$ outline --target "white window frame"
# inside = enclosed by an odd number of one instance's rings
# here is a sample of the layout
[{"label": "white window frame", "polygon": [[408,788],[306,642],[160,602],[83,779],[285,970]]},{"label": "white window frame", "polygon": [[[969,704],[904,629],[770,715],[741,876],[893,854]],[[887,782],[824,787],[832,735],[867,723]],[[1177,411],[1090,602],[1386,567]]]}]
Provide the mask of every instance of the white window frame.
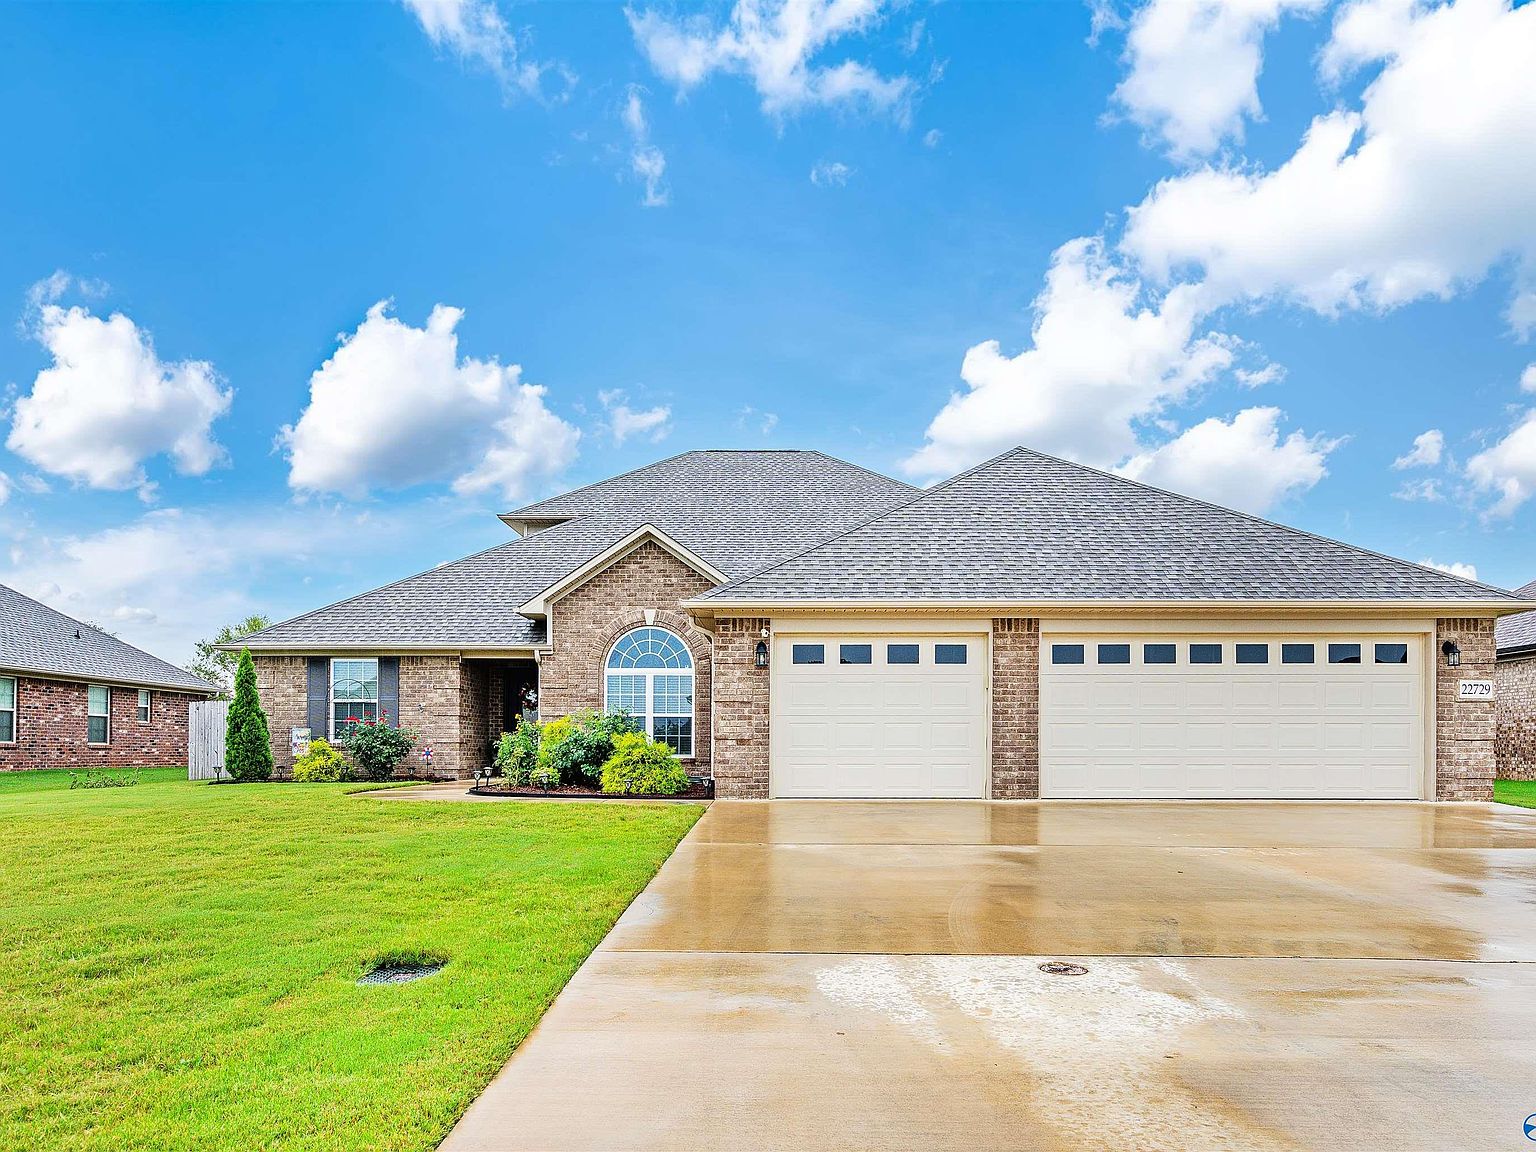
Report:
[{"label": "white window frame", "polygon": [[[696,708],[697,675],[693,655],[684,639],[674,631],[657,625],[640,625],[627,630],[616,639],[606,654],[603,667],[603,698],[605,711],[616,711],[619,707],[610,699],[614,679],[621,677],[641,681],[641,695],[644,705],[643,711],[631,707],[634,697],[633,690],[623,693],[622,707],[639,721],[648,736],[668,745],[678,760],[689,761],[695,759],[698,739]],[[662,633],[675,642],[686,665],[650,667],[612,665],[615,654],[624,641],[639,632]],[[657,706],[658,680],[662,681],[662,695],[677,696],[681,686],[671,685],[669,680],[686,678],[687,710],[658,711]],[[656,735],[656,722],[663,719],[687,719],[689,723],[686,752],[682,749],[683,737]]]},{"label": "white window frame", "polygon": [[140,688],[138,692],[136,711],[137,722],[141,724],[149,724],[152,720],[152,690]]},{"label": "white window frame", "polygon": [[[103,747],[110,745],[112,732],[111,713],[111,699],[112,693],[110,685],[96,684],[87,684],[87,740],[88,746]],[[99,741],[91,740],[90,721],[97,718],[105,719],[105,738]],[[105,712],[92,712],[91,695],[92,689],[100,689],[105,695]]]},{"label": "white window frame", "polygon": [[8,709],[0,708],[0,714],[10,713],[11,721],[11,734],[9,739],[0,740],[0,744],[7,745],[12,745],[18,742],[19,736],[19,678],[8,676],[0,676],[0,682],[8,682],[11,686],[11,703]]},{"label": "white window frame", "polygon": [[[370,704],[373,709],[372,719],[377,720],[379,716],[379,699],[378,686],[379,664],[377,657],[337,657],[330,660],[327,702],[327,725],[329,738],[334,741],[337,737],[337,701],[335,695],[337,680],[337,669],[339,665],[373,665],[373,696],[346,698],[339,702],[351,706],[359,706],[362,710],[359,716],[360,721],[369,719],[367,709]],[[349,674],[343,679],[366,685],[368,681]]]}]

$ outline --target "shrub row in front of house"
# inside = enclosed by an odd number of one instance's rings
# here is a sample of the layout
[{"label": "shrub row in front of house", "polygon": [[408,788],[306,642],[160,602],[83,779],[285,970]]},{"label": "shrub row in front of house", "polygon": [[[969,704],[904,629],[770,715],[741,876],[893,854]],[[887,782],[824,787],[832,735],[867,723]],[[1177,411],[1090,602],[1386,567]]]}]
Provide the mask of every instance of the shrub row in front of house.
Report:
[{"label": "shrub row in front of house", "polygon": [[521,719],[513,732],[501,735],[495,761],[507,783],[516,786],[600,788],[605,793],[673,795],[689,788],[688,775],[669,747],[648,737],[628,713],[603,713],[587,710],[540,724]]}]

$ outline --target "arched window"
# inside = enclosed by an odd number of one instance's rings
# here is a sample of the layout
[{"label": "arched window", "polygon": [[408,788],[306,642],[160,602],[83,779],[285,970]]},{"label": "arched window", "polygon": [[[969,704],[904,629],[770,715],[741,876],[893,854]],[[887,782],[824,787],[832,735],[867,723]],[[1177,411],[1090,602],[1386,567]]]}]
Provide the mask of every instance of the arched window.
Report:
[{"label": "arched window", "polygon": [[636,628],[620,637],[609,654],[606,667],[605,707],[609,712],[624,711],[634,716],[654,739],[668,745],[679,758],[694,755],[693,728],[694,671],[691,653],[679,637],[666,629],[648,626]]}]

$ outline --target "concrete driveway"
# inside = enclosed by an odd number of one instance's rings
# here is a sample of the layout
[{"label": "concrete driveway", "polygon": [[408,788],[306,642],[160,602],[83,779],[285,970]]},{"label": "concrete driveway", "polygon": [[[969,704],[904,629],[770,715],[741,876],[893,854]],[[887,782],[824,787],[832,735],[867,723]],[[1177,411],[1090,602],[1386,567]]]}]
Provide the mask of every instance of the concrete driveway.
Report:
[{"label": "concrete driveway", "polygon": [[[1482,805],[1177,802],[1172,803],[782,802],[717,802],[571,982],[541,1024],[442,1146],[453,1151],[530,1149],[1398,1149],[1531,1149],[1521,1125],[1536,1109],[1536,812]],[[1037,966],[1048,958],[1081,962],[1087,975],[1047,976]]]}]

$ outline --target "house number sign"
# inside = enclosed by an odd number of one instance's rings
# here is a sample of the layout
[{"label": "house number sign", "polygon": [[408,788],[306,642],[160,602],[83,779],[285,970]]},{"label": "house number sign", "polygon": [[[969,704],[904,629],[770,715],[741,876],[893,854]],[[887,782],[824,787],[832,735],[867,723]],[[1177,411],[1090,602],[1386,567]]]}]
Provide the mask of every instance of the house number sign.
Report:
[{"label": "house number sign", "polygon": [[1490,680],[1464,680],[1458,681],[1458,701],[1482,701],[1491,700],[1494,695],[1494,683]]}]

